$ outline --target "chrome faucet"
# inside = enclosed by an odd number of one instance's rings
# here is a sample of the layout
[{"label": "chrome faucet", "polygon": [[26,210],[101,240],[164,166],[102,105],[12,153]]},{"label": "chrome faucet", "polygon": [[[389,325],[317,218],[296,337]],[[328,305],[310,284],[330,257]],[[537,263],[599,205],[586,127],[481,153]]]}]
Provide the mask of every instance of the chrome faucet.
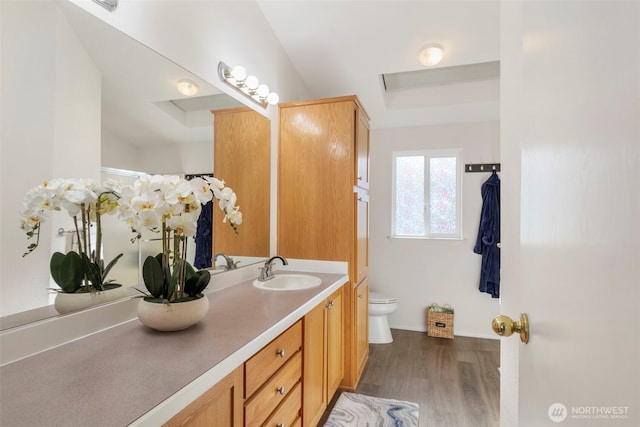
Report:
[{"label": "chrome faucet", "polygon": [[226,264],[224,267],[225,270],[232,270],[237,268],[237,266],[238,262],[234,262],[233,258],[229,257],[227,254],[223,253],[218,253],[213,257],[213,261],[215,264],[216,259],[221,256],[225,259]]},{"label": "chrome faucet", "polygon": [[268,259],[260,270],[260,274],[258,278],[259,281],[267,281],[275,277],[272,271],[272,268],[275,263],[275,259],[280,259],[283,265],[288,265],[287,260],[281,256],[277,255]]}]

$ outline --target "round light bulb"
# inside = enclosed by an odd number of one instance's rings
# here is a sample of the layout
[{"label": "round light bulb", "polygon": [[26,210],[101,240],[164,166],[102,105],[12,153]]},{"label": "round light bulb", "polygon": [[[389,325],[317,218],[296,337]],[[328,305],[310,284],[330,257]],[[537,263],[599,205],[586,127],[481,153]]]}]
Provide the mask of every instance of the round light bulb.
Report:
[{"label": "round light bulb", "polygon": [[279,100],[279,96],[277,93],[273,92],[271,92],[267,97],[267,102],[272,105],[278,104]]},{"label": "round light bulb", "polygon": [[420,50],[418,57],[419,61],[425,66],[432,66],[440,63],[444,55],[444,51],[442,47],[438,44],[431,43],[423,46]]},{"label": "round light bulb", "polygon": [[244,67],[238,65],[238,66],[233,67],[231,74],[233,78],[237,81],[243,81],[246,79],[247,75],[246,71]]},{"label": "round light bulb", "polygon": [[248,89],[253,90],[255,90],[259,85],[259,81],[257,77],[252,75],[251,75],[247,77],[245,83]]},{"label": "round light bulb", "polygon": [[189,80],[183,79],[185,80],[180,80],[177,85],[177,88],[180,93],[186,96],[191,96],[195,95],[198,91],[198,87],[196,84]]},{"label": "round light bulb", "polygon": [[258,96],[262,97],[260,98],[265,98],[268,96],[269,92],[269,88],[266,84],[262,84],[258,86],[257,91]]}]

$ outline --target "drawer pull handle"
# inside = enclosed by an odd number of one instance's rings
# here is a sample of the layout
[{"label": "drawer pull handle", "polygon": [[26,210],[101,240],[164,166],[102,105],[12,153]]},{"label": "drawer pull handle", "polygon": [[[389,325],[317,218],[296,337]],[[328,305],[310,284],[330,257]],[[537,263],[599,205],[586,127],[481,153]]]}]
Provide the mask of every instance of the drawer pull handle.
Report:
[{"label": "drawer pull handle", "polygon": [[276,354],[280,356],[282,358],[286,357],[285,356],[285,349],[280,349]]},{"label": "drawer pull handle", "polygon": [[281,386],[277,388],[276,391],[282,395],[284,395],[286,390],[284,386]]},{"label": "drawer pull handle", "polygon": [[286,427],[285,423],[279,423],[275,426],[278,427]]}]

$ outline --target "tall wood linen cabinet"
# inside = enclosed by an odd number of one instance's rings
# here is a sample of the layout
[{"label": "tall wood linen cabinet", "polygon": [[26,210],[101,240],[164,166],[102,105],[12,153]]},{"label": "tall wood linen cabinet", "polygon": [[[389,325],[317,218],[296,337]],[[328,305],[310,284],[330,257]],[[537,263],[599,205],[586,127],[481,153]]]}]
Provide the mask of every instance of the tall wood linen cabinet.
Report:
[{"label": "tall wood linen cabinet", "polygon": [[278,182],[278,253],[288,258],[342,261],[348,262],[350,283],[345,285],[344,304],[344,376],[341,387],[353,391],[357,385],[368,358],[368,231],[369,145],[369,118],[356,95],[280,104]]}]

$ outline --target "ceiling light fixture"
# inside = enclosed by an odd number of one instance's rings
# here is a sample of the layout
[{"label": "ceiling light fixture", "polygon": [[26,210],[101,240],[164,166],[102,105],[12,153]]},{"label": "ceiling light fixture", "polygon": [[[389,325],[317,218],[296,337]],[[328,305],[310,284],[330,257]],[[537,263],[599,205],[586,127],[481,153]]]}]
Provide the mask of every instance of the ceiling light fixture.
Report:
[{"label": "ceiling light fixture", "polygon": [[181,80],[177,83],[177,88],[180,93],[186,96],[191,96],[195,95],[198,91],[198,86],[193,82],[189,80],[185,79]]},{"label": "ceiling light fixture", "polygon": [[425,66],[431,66],[436,65],[442,61],[444,55],[444,51],[441,45],[433,43],[430,43],[425,45],[420,49],[418,57],[419,61]]},{"label": "ceiling light fixture", "polygon": [[247,76],[246,70],[241,66],[230,67],[221,61],[218,65],[218,73],[220,80],[227,84],[260,105],[266,108],[268,104],[274,105],[279,102],[279,97],[277,93],[270,91],[268,86],[260,83],[257,77],[252,75]]}]

